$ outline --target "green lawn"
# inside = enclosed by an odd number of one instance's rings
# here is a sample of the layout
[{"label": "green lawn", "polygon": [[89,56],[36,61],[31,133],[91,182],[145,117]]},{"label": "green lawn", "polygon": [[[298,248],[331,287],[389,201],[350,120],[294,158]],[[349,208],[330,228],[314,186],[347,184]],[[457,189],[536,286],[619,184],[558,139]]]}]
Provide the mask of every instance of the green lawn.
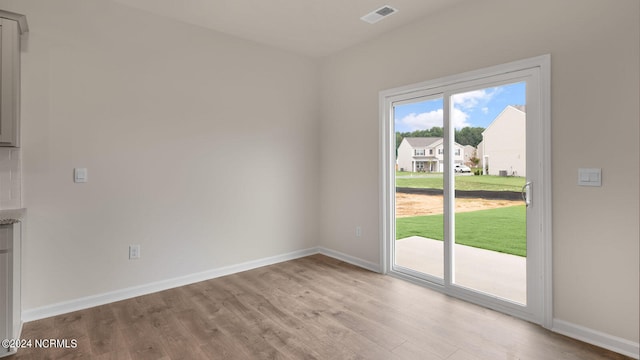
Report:
[{"label": "green lawn", "polygon": [[[527,180],[523,177],[505,177],[486,175],[480,176],[455,176],[455,190],[479,190],[502,191],[520,191]],[[396,173],[396,187],[420,188],[443,189],[443,174],[438,174],[410,173]],[[415,175],[411,177],[407,177],[411,174]]]},{"label": "green lawn", "polygon": [[[526,257],[526,207],[522,205],[471,212],[456,213],[456,243]],[[396,239],[401,239],[411,236],[420,236],[443,241],[443,215],[396,218]]]}]

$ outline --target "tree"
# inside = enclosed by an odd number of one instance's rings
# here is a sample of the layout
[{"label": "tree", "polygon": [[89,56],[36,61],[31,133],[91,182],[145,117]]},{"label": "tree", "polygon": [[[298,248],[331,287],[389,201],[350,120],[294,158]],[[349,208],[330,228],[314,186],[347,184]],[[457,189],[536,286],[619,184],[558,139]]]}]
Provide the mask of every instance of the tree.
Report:
[{"label": "tree", "polygon": [[466,127],[455,131],[455,141],[461,145],[470,145],[476,147],[482,140],[482,132],[486,129],[482,127]]},{"label": "tree", "polygon": [[[469,145],[476,147],[482,140],[482,132],[486,129],[482,127],[466,127],[459,130],[456,129],[454,134],[455,142],[461,145]],[[416,130],[412,132],[396,132],[396,156],[397,154],[397,150],[400,144],[405,137],[444,137],[444,131],[443,127],[431,127],[433,128],[422,130]]]}]

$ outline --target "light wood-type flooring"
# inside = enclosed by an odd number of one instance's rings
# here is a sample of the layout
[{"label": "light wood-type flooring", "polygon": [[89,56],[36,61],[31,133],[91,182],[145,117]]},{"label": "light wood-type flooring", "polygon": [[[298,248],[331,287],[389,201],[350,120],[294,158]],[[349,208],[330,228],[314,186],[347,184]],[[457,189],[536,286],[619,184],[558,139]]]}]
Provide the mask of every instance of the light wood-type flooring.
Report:
[{"label": "light wood-type flooring", "polygon": [[449,297],[439,293],[395,278],[370,272],[321,255],[299,259],[194,284],[24,324],[23,339],[75,339],[79,345],[74,349],[22,349],[9,360],[28,359],[284,359],[448,359],[452,360],[491,359],[568,359],[577,360],[600,359],[628,359],[623,356],[550,332],[536,325]]}]

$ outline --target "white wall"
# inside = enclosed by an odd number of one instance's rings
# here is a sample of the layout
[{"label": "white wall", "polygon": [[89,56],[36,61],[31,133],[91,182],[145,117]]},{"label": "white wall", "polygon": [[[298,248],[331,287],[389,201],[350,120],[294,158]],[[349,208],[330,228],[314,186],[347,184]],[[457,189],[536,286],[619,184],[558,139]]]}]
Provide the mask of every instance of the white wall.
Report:
[{"label": "white wall", "polygon": [[[609,0],[470,1],[389,34],[322,60],[321,73],[315,61],[99,0],[0,0],[0,8],[26,14],[31,28],[24,47],[22,92],[24,204],[28,209],[24,246],[24,306],[25,310],[320,245],[376,265],[379,261],[379,155],[378,92],[386,89],[547,53],[552,54],[552,109],[555,318],[638,343],[639,194],[639,6],[637,0]],[[603,188],[584,188],[576,186],[578,167],[603,167]],[[73,184],[72,168],[88,167],[89,184]],[[127,261],[127,246],[142,244],[142,260]],[[362,226],[362,238],[355,237],[356,225]],[[591,143],[607,144],[605,153]]]},{"label": "white wall", "polygon": [[[489,0],[466,2],[362,45],[349,49],[325,59],[323,66],[322,181],[322,245],[377,264],[380,258],[379,214],[380,194],[378,91],[549,53],[552,60],[552,122],[554,313],[556,319],[638,344],[639,292],[639,117],[640,10],[638,0],[607,1],[603,0],[530,1]],[[602,167],[604,185],[599,188],[577,187],[578,167]],[[358,164],[346,174],[342,169],[344,164]],[[362,226],[362,238],[355,237],[355,225]],[[605,152],[592,144],[607,144]]]},{"label": "white wall", "polygon": [[[25,204],[28,210],[24,243],[23,309],[29,311],[35,308],[313,247],[318,241],[319,186],[318,179],[319,145],[318,63],[309,59],[138,11],[109,1],[89,0],[1,0],[0,8],[26,14],[30,28],[22,55],[22,146]],[[73,184],[73,167],[88,167],[88,184]],[[142,260],[128,261],[128,244],[141,244]]]},{"label": "white wall", "polygon": [[22,203],[21,195],[22,195],[21,187],[22,183],[21,178],[21,158],[20,160],[21,151],[16,148],[0,148],[0,209],[13,209],[20,208]]}]

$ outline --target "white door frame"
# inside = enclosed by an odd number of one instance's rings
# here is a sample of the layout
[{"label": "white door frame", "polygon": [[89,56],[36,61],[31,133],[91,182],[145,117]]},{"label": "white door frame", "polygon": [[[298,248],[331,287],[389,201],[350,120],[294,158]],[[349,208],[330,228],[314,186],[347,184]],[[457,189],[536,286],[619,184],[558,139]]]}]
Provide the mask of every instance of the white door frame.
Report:
[{"label": "white door frame", "polygon": [[[381,201],[380,208],[380,249],[382,269],[383,273],[403,278],[454,296],[537,323],[547,328],[551,328],[553,315],[552,308],[552,268],[551,161],[550,70],[550,54],[504,64],[424,82],[382,91],[379,96],[380,116],[380,180]],[[530,69],[536,73],[539,103],[535,110],[528,107],[527,112],[536,111],[541,122],[534,133],[530,134],[536,143],[540,144],[531,155],[536,163],[531,165],[536,169],[536,187],[532,190],[537,220],[536,229],[540,242],[531,245],[537,247],[531,250],[537,253],[535,267],[540,285],[533,303],[537,308],[534,314],[524,313],[472,296],[451,286],[427,282],[393,271],[392,266],[395,256],[392,242],[395,238],[395,170],[395,139],[393,115],[393,103],[399,99],[417,98],[427,94],[433,94],[437,88],[450,87],[459,89],[462,83],[469,84],[480,82],[490,77],[503,76]],[[445,96],[444,111],[446,120],[449,109],[448,98]],[[445,184],[453,185],[446,178],[451,171],[445,163]],[[451,266],[444,268],[446,278],[451,278]],[[452,245],[450,241],[445,247],[446,258]],[[448,126],[445,126],[445,137],[453,138],[453,134],[446,133]],[[445,223],[445,231],[449,225]]]}]

